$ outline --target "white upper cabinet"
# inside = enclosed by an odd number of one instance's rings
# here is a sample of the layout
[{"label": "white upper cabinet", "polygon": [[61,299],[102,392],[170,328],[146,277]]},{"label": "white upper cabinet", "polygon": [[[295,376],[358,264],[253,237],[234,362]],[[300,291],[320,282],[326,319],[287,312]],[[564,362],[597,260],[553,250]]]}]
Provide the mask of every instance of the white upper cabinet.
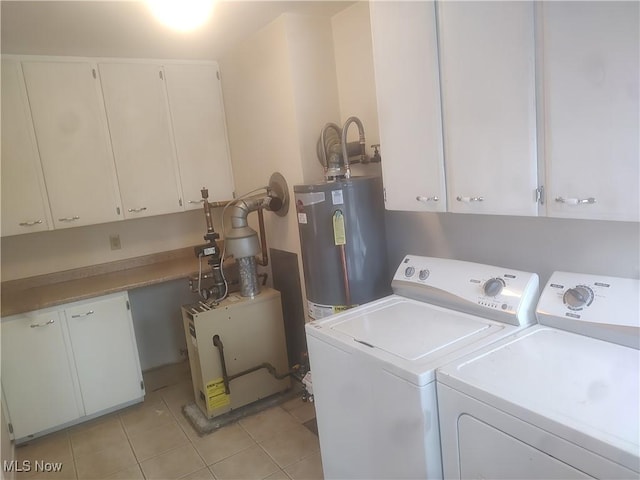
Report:
[{"label": "white upper cabinet", "polygon": [[438,65],[434,2],[421,2],[381,1],[370,3],[372,38],[382,160],[382,167],[387,209],[394,210],[429,211],[445,211],[446,207]]},{"label": "white upper cabinet", "polygon": [[1,97],[2,112],[1,125],[2,166],[1,183],[1,230],[3,236],[40,231],[52,228],[52,224],[43,176],[20,63],[18,61],[2,60]]},{"label": "white upper cabinet", "polygon": [[107,222],[122,219],[118,189],[99,83],[94,66],[89,62],[25,61],[22,66],[51,209],[55,228],[62,228]]},{"label": "white upper cabinet", "polygon": [[185,209],[201,208],[201,188],[206,187],[209,193],[209,201],[222,201],[232,199],[234,189],[227,138],[221,88],[217,64],[165,64],[166,84],[178,161]]},{"label": "white upper cabinet", "polygon": [[534,6],[532,2],[461,2],[445,1],[437,4],[438,17],[445,161],[447,182],[448,207],[450,212],[518,215],[538,215],[538,205],[536,200],[537,178]]},{"label": "white upper cabinet", "polygon": [[542,37],[544,112],[547,201],[547,215],[556,217],[635,221],[640,220],[639,180],[640,176],[640,124],[639,66],[640,50],[639,20],[640,14],[638,2],[545,2],[541,5],[543,33]]},{"label": "white upper cabinet", "polygon": [[156,64],[136,63],[100,63],[99,68],[124,211],[125,218],[133,218],[183,211],[176,159],[162,67]]}]

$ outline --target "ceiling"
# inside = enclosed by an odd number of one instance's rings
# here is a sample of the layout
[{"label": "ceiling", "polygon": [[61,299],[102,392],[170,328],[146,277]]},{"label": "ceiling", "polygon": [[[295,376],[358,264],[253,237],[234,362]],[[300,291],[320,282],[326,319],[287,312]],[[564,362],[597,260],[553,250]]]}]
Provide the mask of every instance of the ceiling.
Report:
[{"label": "ceiling", "polygon": [[219,0],[210,21],[199,29],[189,33],[174,32],[158,23],[152,15],[143,1],[100,0],[64,1],[1,1],[1,52],[7,54],[53,55],[99,57],[203,59],[220,59],[226,51],[285,12],[327,16],[331,16],[351,5],[354,1],[319,1]]}]

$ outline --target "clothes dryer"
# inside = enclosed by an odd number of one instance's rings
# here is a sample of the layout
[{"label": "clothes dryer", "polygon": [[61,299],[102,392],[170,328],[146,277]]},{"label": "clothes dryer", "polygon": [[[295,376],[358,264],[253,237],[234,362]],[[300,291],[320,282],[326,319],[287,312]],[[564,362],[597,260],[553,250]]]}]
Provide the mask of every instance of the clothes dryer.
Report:
[{"label": "clothes dryer", "polygon": [[639,280],[555,272],[544,289],[537,308],[538,324],[437,370],[437,387],[444,473],[445,478],[540,479],[596,478],[640,478],[640,357]]},{"label": "clothes dryer", "polygon": [[538,292],[538,278],[536,274],[460,261],[409,255],[405,257],[396,272],[391,284],[394,294],[327,318],[307,324],[306,328],[323,468],[325,478],[385,478],[441,478],[442,474],[434,369],[463,355],[511,334],[535,321],[534,310]]}]

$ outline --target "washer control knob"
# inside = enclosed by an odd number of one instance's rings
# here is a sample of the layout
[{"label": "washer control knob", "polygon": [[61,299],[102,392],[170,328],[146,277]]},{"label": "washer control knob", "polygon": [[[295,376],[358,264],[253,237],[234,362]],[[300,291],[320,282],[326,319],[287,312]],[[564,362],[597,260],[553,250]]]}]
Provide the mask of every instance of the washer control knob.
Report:
[{"label": "washer control knob", "polygon": [[491,278],[485,282],[483,286],[484,294],[490,297],[494,297],[500,294],[505,285],[504,279],[496,278]]},{"label": "washer control knob", "polygon": [[574,310],[578,310],[582,309],[585,305],[589,305],[593,299],[593,291],[589,287],[582,285],[577,286],[569,289],[565,292],[563,296],[563,300],[566,306],[570,309]]},{"label": "washer control knob", "polygon": [[427,279],[428,278],[430,273],[429,270],[425,269],[421,269],[419,273],[419,279],[423,281]]},{"label": "washer control knob", "polygon": [[410,277],[414,275],[415,271],[415,267],[411,266],[407,266],[405,270],[405,275],[406,277]]}]

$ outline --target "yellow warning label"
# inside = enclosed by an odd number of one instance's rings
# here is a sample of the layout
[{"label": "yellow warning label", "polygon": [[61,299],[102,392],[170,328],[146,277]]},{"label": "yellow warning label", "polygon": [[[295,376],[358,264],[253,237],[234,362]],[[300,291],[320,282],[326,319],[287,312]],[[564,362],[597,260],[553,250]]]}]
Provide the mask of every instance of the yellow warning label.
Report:
[{"label": "yellow warning label", "polygon": [[208,410],[212,410],[223,407],[230,404],[230,395],[226,394],[223,380],[224,379],[220,378],[207,383],[206,387],[207,405]]},{"label": "yellow warning label", "polygon": [[345,225],[343,212],[340,210],[336,210],[333,215],[333,222],[334,242],[336,246],[345,245],[346,243]]},{"label": "yellow warning label", "polygon": [[337,305],[332,307],[333,313],[339,313],[348,310],[357,306],[359,305],[355,304],[353,305]]}]

